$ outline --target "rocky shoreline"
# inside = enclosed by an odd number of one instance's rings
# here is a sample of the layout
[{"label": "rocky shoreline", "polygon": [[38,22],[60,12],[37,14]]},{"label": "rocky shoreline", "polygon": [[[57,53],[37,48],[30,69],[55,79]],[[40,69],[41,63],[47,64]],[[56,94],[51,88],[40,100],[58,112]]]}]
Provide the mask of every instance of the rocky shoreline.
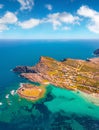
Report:
[{"label": "rocky shoreline", "polygon": [[30,100],[35,101],[41,98],[43,97],[41,96],[43,96],[45,92],[44,89],[43,89],[40,87],[36,86],[32,84],[20,83],[20,87],[17,91],[17,93],[20,97],[25,98]]},{"label": "rocky shoreline", "polygon": [[48,57],[44,57],[42,56],[38,64],[32,67],[26,66],[18,66],[12,70],[15,72],[17,72],[21,75],[20,76],[25,78],[33,82],[38,82],[42,84],[46,84],[50,83],[51,84],[59,87],[64,88],[71,90],[79,90],[88,93],[99,93],[99,58],[94,58],[86,60],[74,59],[66,59],[62,61],[58,61],[52,58]]}]

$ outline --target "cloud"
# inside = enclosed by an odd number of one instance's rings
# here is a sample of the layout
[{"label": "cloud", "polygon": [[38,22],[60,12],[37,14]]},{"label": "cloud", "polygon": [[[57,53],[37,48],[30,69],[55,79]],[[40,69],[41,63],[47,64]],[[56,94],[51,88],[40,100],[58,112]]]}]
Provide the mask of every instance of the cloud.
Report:
[{"label": "cloud", "polygon": [[11,12],[7,11],[5,15],[1,18],[0,19],[0,23],[5,24],[11,24],[16,23],[18,19],[17,18],[15,14]]},{"label": "cloud", "polygon": [[18,25],[24,29],[29,29],[34,27],[40,24],[40,20],[38,19],[32,19],[34,18],[31,19],[23,22],[19,22]]},{"label": "cloud", "polygon": [[70,27],[66,26],[61,29],[63,30],[67,30],[65,31],[72,29]]},{"label": "cloud", "polygon": [[0,4],[0,9],[1,9],[5,6],[3,4]]},{"label": "cloud", "polygon": [[45,7],[46,8],[51,11],[53,7],[52,6],[51,4],[46,4]]},{"label": "cloud", "polygon": [[78,24],[80,19],[79,18],[78,16],[73,16],[72,14],[65,12],[61,13],[59,13],[49,14],[46,19],[43,20],[46,22],[52,23],[53,27],[54,30],[58,29],[58,27],[62,26],[64,23],[65,25],[72,24]]},{"label": "cloud", "polygon": [[96,11],[92,9],[87,6],[81,6],[79,10],[78,8],[77,14],[86,18],[89,18],[88,25],[87,23],[87,28],[91,31],[95,33],[99,33],[99,12]]},{"label": "cloud", "polygon": [[0,18],[0,32],[4,31],[5,30],[9,30],[9,27],[7,26],[11,25],[15,25],[19,26],[23,29],[29,29],[34,27],[40,24],[41,21],[38,19],[34,19],[32,18],[26,21],[21,22],[19,21],[18,20],[18,19],[14,13],[7,11],[4,16]]},{"label": "cloud", "polygon": [[8,29],[7,25],[3,24],[0,24],[0,32],[3,32],[4,30],[8,30]]},{"label": "cloud", "polygon": [[21,5],[20,10],[31,10],[34,5],[34,0],[17,0],[20,4]]},{"label": "cloud", "polygon": [[4,16],[0,18],[0,31],[8,30],[8,25],[11,24],[15,24],[17,21],[18,20],[15,14],[11,12],[7,11]]}]

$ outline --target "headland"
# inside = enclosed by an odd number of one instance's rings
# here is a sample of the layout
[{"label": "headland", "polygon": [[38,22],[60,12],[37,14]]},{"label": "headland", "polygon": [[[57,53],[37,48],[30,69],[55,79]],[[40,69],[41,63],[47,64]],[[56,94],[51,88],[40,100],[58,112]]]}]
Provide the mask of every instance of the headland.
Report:
[{"label": "headland", "polygon": [[[85,60],[75,59],[70,59],[70,58],[62,60],[63,61],[58,61],[52,58],[48,57],[43,57],[43,55],[40,59],[39,63],[37,65],[29,67],[30,66],[18,66],[12,70],[15,72],[17,72],[19,73],[21,77],[25,78],[33,82],[37,82],[43,84],[47,84],[49,83],[58,87],[59,87],[71,90],[77,91],[81,90],[80,91],[91,94],[92,93],[99,94],[99,58],[94,58]],[[37,92],[37,95],[41,94],[39,93],[41,92]],[[35,91],[38,91],[38,89],[35,89]],[[28,90],[29,92],[29,87]],[[33,94],[35,95],[34,92]],[[26,97],[25,94],[24,96]],[[38,95],[37,97],[39,97]],[[30,89],[31,91],[31,88]],[[35,99],[35,96],[34,97]]]}]

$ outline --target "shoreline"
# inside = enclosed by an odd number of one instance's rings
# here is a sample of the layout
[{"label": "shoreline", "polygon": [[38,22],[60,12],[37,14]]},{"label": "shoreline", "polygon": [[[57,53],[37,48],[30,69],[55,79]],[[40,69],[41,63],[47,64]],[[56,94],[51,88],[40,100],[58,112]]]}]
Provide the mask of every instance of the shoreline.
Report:
[{"label": "shoreline", "polygon": [[93,93],[87,93],[82,91],[75,91],[77,95],[78,93],[79,92],[79,96],[82,96],[80,97],[87,101],[97,106],[99,106],[99,94]]},{"label": "shoreline", "polygon": [[40,61],[36,65],[32,67],[26,66],[15,66],[17,67],[12,70],[15,72],[19,72],[21,77],[25,78],[33,82],[37,82],[43,84],[50,84],[48,83],[55,85],[55,86],[59,86],[63,88],[72,89],[77,89],[83,91],[87,91],[91,93],[99,93],[99,88],[98,90],[99,85],[99,81],[98,83],[99,77],[99,58],[90,58],[89,61],[75,59],[71,59],[69,58],[63,61],[58,61],[50,57],[45,57],[41,56],[40,59]]},{"label": "shoreline", "polygon": [[[19,75],[23,78],[25,78],[32,82],[35,82],[47,85],[50,84],[54,84],[52,85],[59,86],[60,88],[64,88],[70,90],[85,92],[86,93],[92,97],[98,97],[99,91],[99,58],[90,58],[87,62],[86,60],[74,59],[68,58],[62,61],[58,61],[50,57],[47,57],[41,56],[39,61],[36,65],[31,67],[32,66],[15,66],[17,67],[12,70],[15,72],[19,72]],[[23,85],[24,84],[21,84],[21,88]]]}]

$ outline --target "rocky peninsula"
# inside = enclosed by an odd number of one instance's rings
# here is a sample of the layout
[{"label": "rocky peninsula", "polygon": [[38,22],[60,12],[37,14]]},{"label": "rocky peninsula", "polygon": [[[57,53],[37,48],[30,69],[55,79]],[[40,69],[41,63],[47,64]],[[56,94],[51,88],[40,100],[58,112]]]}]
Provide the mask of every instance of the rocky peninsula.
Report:
[{"label": "rocky peninsula", "polygon": [[[85,60],[75,59],[65,59],[61,61],[58,61],[52,58],[48,57],[43,57],[43,55],[40,59],[39,63],[37,65],[29,67],[30,66],[18,66],[12,70],[15,72],[17,72],[19,73],[21,77],[25,78],[33,82],[37,82],[43,84],[49,84],[49,83],[58,87],[59,87],[71,90],[79,90],[90,94],[92,93],[99,94],[99,58],[94,58]],[[20,91],[17,92],[20,94]],[[38,94],[39,96],[39,93]],[[34,97],[35,99],[35,96]]]}]

